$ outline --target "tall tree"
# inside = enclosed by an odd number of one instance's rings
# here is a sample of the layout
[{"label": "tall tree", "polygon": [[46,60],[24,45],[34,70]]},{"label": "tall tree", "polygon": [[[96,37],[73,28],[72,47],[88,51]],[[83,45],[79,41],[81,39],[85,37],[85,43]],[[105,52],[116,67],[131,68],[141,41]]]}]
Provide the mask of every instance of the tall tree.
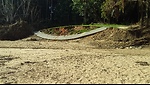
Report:
[{"label": "tall tree", "polygon": [[150,14],[150,9],[149,4],[150,6],[150,0],[138,0],[139,4],[140,12],[141,16],[140,23],[141,28],[143,28],[144,24],[147,28],[149,26],[149,22],[150,16],[149,18]]},{"label": "tall tree", "polygon": [[146,26],[147,28],[150,24],[149,25],[150,20],[149,22],[150,18],[150,0],[146,0],[145,4],[146,2]]},{"label": "tall tree", "polygon": [[74,15],[72,12],[72,8],[71,5],[72,1],[70,0],[54,0],[53,4],[54,2],[53,7],[53,21],[57,23],[58,24],[63,25],[67,24],[71,24],[72,21],[73,23],[72,19]]},{"label": "tall tree", "polygon": [[116,20],[117,23],[118,21],[118,19],[121,13],[124,13],[125,1],[126,0],[105,0],[105,1],[101,7],[102,9],[102,15],[101,13],[102,17],[103,18],[105,18],[103,19],[109,22],[111,22],[112,18]]},{"label": "tall tree", "polygon": [[77,14],[78,12],[81,17],[82,15],[84,19],[84,23],[91,22],[97,22],[101,20],[101,7],[102,3],[106,0],[72,0],[73,2],[72,6],[73,4],[73,10],[77,12]]},{"label": "tall tree", "polygon": [[37,19],[38,13],[39,13],[39,9],[38,9],[37,5],[34,4],[35,2],[35,0],[33,4],[33,1],[33,0],[0,0],[0,4],[1,2],[0,7],[1,7],[0,9],[0,13],[1,13],[3,17],[3,21],[7,23],[12,23],[16,21],[18,19],[28,20],[33,21],[36,19]]},{"label": "tall tree", "polygon": [[[1,10],[0,11],[3,17],[3,20],[9,23],[10,23],[15,20],[14,19],[16,16],[16,10],[14,6],[15,2],[14,4],[14,0],[1,0],[0,4],[1,2]],[[17,7],[17,9],[18,9],[18,8]]]}]

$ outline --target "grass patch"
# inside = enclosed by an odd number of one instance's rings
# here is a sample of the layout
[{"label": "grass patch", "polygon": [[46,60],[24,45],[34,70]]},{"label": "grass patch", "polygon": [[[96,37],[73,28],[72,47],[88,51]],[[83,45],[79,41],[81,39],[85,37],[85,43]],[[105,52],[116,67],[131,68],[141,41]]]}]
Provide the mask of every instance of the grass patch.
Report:
[{"label": "grass patch", "polygon": [[99,23],[95,23],[93,24],[89,24],[93,26],[107,27],[111,27],[115,28],[127,26],[127,25],[114,24],[109,24]]}]

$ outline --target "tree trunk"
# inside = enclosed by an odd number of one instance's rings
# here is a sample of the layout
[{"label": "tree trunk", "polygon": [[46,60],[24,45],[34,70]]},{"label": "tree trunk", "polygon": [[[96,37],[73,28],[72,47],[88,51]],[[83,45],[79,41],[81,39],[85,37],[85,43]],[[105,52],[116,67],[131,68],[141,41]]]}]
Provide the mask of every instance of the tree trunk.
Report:
[{"label": "tree trunk", "polygon": [[87,3],[86,0],[84,2],[84,24],[87,24],[87,6],[86,8]]},{"label": "tree trunk", "polygon": [[140,2],[141,4],[141,8],[140,13],[141,13],[140,26],[141,30],[142,29],[144,25],[144,11],[143,0],[140,0],[139,4]]},{"label": "tree trunk", "polygon": [[146,27],[150,26],[149,25],[149,2],[150,4],[149,0],[147,0],[146,3]]}]

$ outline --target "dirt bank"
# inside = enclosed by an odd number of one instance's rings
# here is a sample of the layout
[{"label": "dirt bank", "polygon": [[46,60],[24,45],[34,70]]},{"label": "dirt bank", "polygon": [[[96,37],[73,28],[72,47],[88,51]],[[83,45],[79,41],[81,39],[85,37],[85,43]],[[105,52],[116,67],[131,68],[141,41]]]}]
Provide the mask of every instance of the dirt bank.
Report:
[{"label": "dirt bank", "polygon": [[88,42],[92,44],[92,45],[96,45],[100,48],[106,49],[119,48],[124,48],[132,46],[139,47],[139,46],[148,45],[150,44],[150,36],[149,31],[150,33],[150,28],[142,29],[136,29],[138,28],[134,29],[133,28],[131,29],[121,29],[113,28],[109,28],[103,31],[88,37],[82,39],[81,42]]},{"label": "dirt bank", "polygon": [[32,32],[32,28],[27,22],[23,21],[19,21],[13,24],[0,26],[0,40],[17,40],[22,39],[28,37],[33,34]]},{"label": "dirt bank", "polygon": [[[124,48],[132,46],[138,47],[144,45],[149,45],[150,43],[150,28],[146,28],[140,29],[137,25],[136,27],[132,27],[127,29],[123,29],[113,28],[111,27],[103,31],[96,34],[95,34],[81,38],[74,40],[81,43],[88,43],[96,46],[103,49],[121,48]],[[37,42],[39,38],[34,36],[29,37],[32,33],[33,28],[27,23],[23,21],[19,21],[21,22],[17,22],[14,24],[6,26],[0,26],[0,40],[21,40],[21,39],[25,40],[25,38],[29,41],[33,41],[37,40]],[[77,28],[75,27],[64,29],[66,28],[57,28],[58,30],[52,31],[52,29],[47,29],[46,32],[49,32],[50,31],[50,33],[54,31],[54,32],[58,31],[61,36],[61,32],[60,30],[69,30],[74,29],[75,31],[76,32],[77,30],[84,31],[88,29],[94,29],[92,28],[86,28],[82,26],[79,27],[81,28]],[[70,31],[73,32],[75,32],[74,31]],[[44,40],[43,38],[42,40]],[[27,37],[29,38],[26,38]]]}]

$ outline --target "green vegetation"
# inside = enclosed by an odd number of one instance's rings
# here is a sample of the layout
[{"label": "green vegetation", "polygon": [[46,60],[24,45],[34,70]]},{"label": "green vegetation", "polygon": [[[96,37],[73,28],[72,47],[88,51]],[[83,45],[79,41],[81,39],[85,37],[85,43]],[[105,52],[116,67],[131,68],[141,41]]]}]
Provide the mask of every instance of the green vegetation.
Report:
[{"label": "green vegetation", "polygon": [[25,21],[26,21],[37,27],[41,27],[41,28],[45,27],[49,27],[65,25],[69,25],[74,24],[72,25],[82,24],[98,23],[100,22],[105,23],[109,23],[112,25],[102,25],[105,26],[110,26],[117,27],[116,23],[117,24],[125,23],[128,24],[133,24],[138,22],[142,22],[139,24],[142,26],[149,26],[150,6],[150,0],[0,0],[0,24],[11,24],[16,22],[20,20]]},{"label": "green vegetation", "polygon": [[93,26],[106,27],[111,27],[116,28],[124,26],[126,26],[126,25],[114,24],[110,24],[100,23],[96,23],[91,25]]}]

